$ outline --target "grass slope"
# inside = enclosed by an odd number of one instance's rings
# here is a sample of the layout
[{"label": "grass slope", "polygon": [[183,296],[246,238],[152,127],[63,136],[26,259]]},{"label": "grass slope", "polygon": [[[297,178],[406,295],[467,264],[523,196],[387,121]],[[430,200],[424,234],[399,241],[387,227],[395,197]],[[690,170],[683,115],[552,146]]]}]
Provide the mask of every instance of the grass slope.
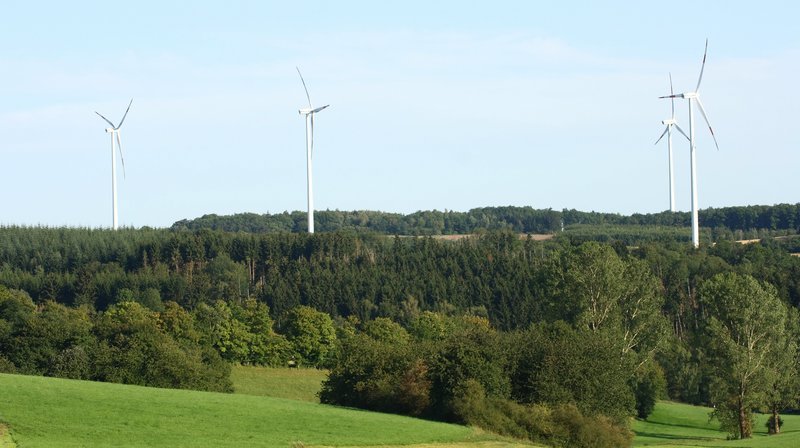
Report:
[{"label": "grass slope", "polygon": [[469,428],[402,417],[333,407],[306,402],[256,396],[162,389],[27,376],[0,374],[0,420],[8,425],[17,444],[29,448],[99,446],[130,447],[288,447],[297,442],[307,445],[342,446],[427,444],[436,443],[466,447],[472,441],[493,439],[477,435]]},{"label": "grass slope", "polygon": [[718,421],[709,422],[708,414],[712,410],[708,408],[668,402],[660,402],[646,421],[635,421],[632,426],[635,433],[634,447],[666,448],[671,447],[693,447],[697,448],[714,447],[786,448],[793,447],[800,447],[800,416],[792,415],[782,415],[784,422],[782,434],[775,436],[767,436],[765,424],[767,416],[758,414],[754,428],[756,433],[752,439],[726,441],[726,433],[719,430]]},{"label": "grass slope", "polygon": [[235,393],[260,396],[265,396],[305,401],[319,403],[317,394],[320,390],[322,381],[327,377],[327,371],[314,369],[301,369],[275,368],[251,366],[234,366],[231,375]]}]

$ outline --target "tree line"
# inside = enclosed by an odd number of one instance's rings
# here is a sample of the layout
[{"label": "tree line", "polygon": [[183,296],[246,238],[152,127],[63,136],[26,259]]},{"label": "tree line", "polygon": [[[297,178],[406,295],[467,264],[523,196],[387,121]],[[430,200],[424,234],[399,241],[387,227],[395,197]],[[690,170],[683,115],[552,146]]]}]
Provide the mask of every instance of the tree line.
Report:
[{"label": "tree line", "polygon": [[[446,211],[419,211],[408,214],[391,213],[375,211],[350,211],[328,210],[315,212],[315,225],[318,231],[329,232],[343,230],[365,231],[391,235],[434,235],[467,234],[488,230],[508,230],[520,233],[553,233],[573,225],[688,227],[691,221],[690,212],[664,212],[649,214],[633,214],[628,216],[619,214],[570,210],[535,209],[529,206],[521,207],[506,206],[475,208],[466,212]],[[770,206],[742,206],[703,209],[698,212],[701,226],[713,230],[718,238],[742,239],[744,232],[760,231],[800,233],[800,204],[779,204]],[[171,227],[176,230],[192,230],[207,229],[254,233],[277,232],[307,232],[306,212],[295,211],[272,214],[243,213],[226,216],[211,214],[196,218],[177,221]]]}]

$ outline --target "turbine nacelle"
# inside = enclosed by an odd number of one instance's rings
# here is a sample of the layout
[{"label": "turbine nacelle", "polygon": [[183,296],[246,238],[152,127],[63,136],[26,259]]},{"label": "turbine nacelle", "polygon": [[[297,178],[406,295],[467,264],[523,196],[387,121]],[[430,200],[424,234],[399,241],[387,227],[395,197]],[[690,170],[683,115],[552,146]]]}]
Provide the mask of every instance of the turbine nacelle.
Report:
[{"label": "turbine nacelle", "polygon": [[115,132],[115,129],[111,128],[106,128],[105,131],[106,133],[110,133]]},{"label": "turbine nacelle", "polygon": [[662,120],[662,124],[665,125],[675,125],[677,124],[677,120],[673,118],[670,119]]},{"label": "turbine nacelle", "polygon": [[309,115],[317,113],[330,106],[328,105],[327,105],[313,109],[309,108],[301,109],[297,112],[302,115]]}]

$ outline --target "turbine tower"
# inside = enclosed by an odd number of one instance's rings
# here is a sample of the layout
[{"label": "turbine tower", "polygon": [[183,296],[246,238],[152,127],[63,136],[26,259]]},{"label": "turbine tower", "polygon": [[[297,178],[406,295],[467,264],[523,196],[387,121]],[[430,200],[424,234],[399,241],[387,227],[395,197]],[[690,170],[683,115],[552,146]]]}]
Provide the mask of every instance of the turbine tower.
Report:
[{"label": "turbine tower", "polygon": [[113,219],[113,229],[118,230],[118,214],[117,199],[116,176],[116,147],[118,147],[120,156],[122,162],[123,174],[125,177],[125,169],[120,134],[120,129],[130,109],[133,100],[132,98],[125,113],[120,121],[119,125],[115,125],[100,113],[95,111],[95,113],[108,123],[111,127],[104,130],[111,135],[112,177],[112,197]]},{"label": "turbine tower", "polygon": [[314,234],[314,219],[313,215],[314,209],[313,205],[312,170],[313,146],[314,116],[317,113],[330,106],[328,105],[314,108],[311,101],[306,84],[298,67],[296,67],[306,94],[308,102],[308,108],[299,109],[299,114],[304,115],[306,122],[306,138],[307,160],[307,190],[308,212],[308,232]]},{"label": "turbine tower", "polygon": [[708,127],[717,149],[720,149],[704,108],[700,99],[699,90],[702,79],[707,53],[708,40],[706,39],[705,49],[697,85],[694,91],[664,96],[659,98],[682,98],[688,100],[689,112],[689,135],[690,149],[691,171],[692,215],[692,242],[695,248],[699,247],[698,197],[697,186],[696,163],[696,150],[693,109],[693,105],[695,102]]},{"label": "turbine tower", "polygon": [[[662,123],[665,127],[664,131],[655,143],[657,145],[662,138],[667,134],[668,148],[669,174],[670,209],[671,212],[676,212],[674,182],[673,160],[672,143],[672,127],[674,127],[688,140],[689,138],[676,122],[675,115],[674,97],[671,100],[671,107],[672,113],[670,118],[662,121]],[[670,95],[674,94],[671,74],[669,75],[670,87]]]}]

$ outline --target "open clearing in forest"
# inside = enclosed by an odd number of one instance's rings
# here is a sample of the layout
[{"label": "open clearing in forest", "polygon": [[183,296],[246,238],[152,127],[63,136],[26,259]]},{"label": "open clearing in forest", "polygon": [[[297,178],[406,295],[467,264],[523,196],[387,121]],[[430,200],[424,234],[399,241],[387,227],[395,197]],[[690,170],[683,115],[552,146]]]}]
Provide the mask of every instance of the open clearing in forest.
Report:
[{"label": "open clearing in forest", "polygon": [[650,417],[645,421],[634,421],[632,428],[636,435],[634,442],[635,447],[665,448],[670,447],[693,447],[698,448],[713,447],[790,448],[800,447],[800,415],[781,415],[784,422],[781,435],[768,436],[765,424],[767,419],[766,415],[757,415],[753,438],[744,440],[726,440],[726,433],[719,430],[719,424],[716,420],[709,422],[709,408],[669,402],[659,402]]},{"label": "open clearing in forest", "polygon": [[7,425],[14,440],[21,448],[105,446],[126,447],[225,447],[358,446],[423,445],[433,447],[504,447],[523,446],[461,426],[445,424],[398,416],[335,407],[300,401],[240,394],[228,394],[165,389],[30,376],[0,374],[0,422]]},{"label": "open clearing in forest", "polygon": [[327,378],[327,371],[313,368],[280,368],[249,366],[234,366],[230,375],[234,386],[234,393],[252,395],[291,399],[319,403],[318,394],[321,388],[321,383]]}]

